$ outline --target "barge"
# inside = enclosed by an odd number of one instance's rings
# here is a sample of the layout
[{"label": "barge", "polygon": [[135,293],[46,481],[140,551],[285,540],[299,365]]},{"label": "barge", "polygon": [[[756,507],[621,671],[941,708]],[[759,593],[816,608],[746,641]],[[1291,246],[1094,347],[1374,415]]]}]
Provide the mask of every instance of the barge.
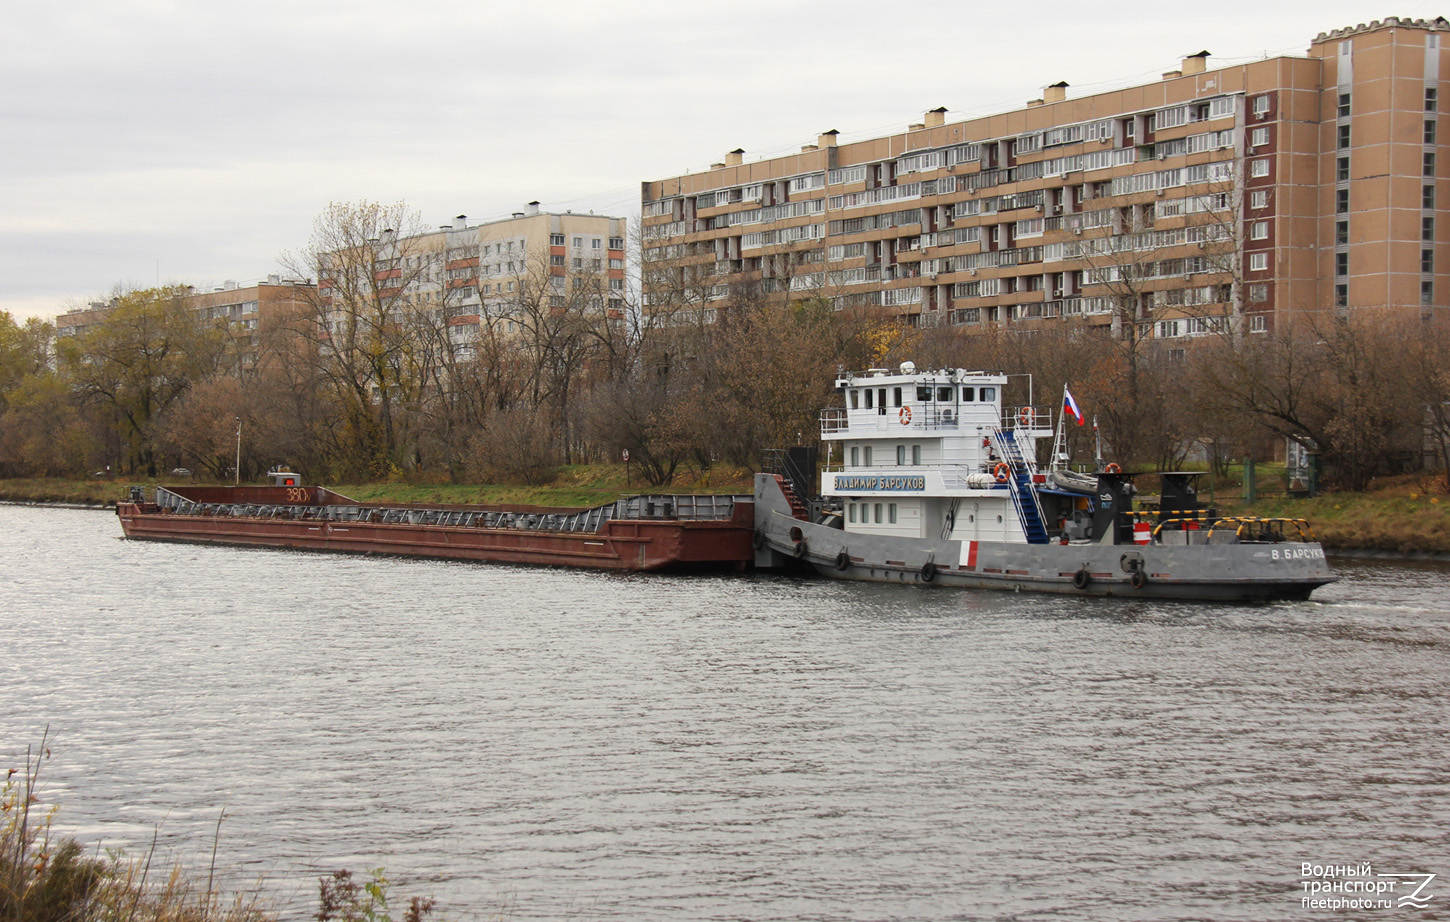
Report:
[{"label": "barge", "polygon": [[832,451],[814,491],[815,462],[806,458],[755,477],[756,567],[779,568],[803,565],[821,575],[842,579],[1138,598],[1253,601],[1308,598],[1314,589],[1337,580],[1304,520],[1222,516],[1198,499],[1194,472],[1164,473],[1159,501],[1136,509],[1134,477],[1107,463],[1089,474],[1067,470],[1056,445],[1047,468],[1038,467],[1037,442],[1063,432],[1065,414],[1083,420],[1067,389],[1055,426],[1052,405],[1004,406],[1005,374],[954,369],[922,372],[905,362],[896,374],[884,368],[839,375],[835,383],[844,405],[822,411],[821,438]]},{"label": "barge", "polygon": [[517,564],[643,571],[703,569],[745,569],[752,561],[753,502],[750,496],[672,494],[632,495],[593,508],[561,509],[544,507],[362,503],[322,487],[301,486],[295,473],[274,471],[267,486],[158,486],[149,499],[141,488],[133,488],[129,498],[116,505],[124,536],[132,539],[403,556]]}]

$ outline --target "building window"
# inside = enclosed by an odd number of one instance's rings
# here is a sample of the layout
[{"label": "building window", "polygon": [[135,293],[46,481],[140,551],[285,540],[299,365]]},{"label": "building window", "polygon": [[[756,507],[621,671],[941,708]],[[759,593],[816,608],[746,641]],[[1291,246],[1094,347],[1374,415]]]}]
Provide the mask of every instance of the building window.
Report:
[{"label": "building window", "polygon": [[550,234],[550,246],[565,246],[565,236],[562,234]]},{"label": "building window", "polygon": [[1435,144],[1437,135],[1437,121],[1433,119],[1426,119],[1424,125],[1424,144]]},{"label": "building window", "polygon": [[1249,266],[1250,271],[1266,271],[1268,268],[1268,253],[1250,253]]},{"label": "building window", "polygon": [[1268,301],[1268,285],[1263,283],[1254,283],[1249,286],[1249,300],[1254,303],[1262,303]]},{"label": "building window", "polygon": [[616,258],[611,258],[609,261],[609,269],[623,269],[624,267],[622,259]]},{"label": "building window", "polygon": [[1336,213],[1345,214],[1349,212],[1349,189],[1341,189],[1336,191]]},{"label": "building window", "polygon": [[1158,338],[1171,338],[1179,336],[1179,330],[1180,322],[1176,320],[1170,320],[1166,321],[1160,321],[1158,325]]},{"label": "building window", "polygon": [[611,237],[609,240],[609,249],[618,250],[622,250],[624,247],[624,239],[621,237]]},{"label": "building window", "polygon": [[1335,227],[1335,244],[1339,246],[1349,245],[1349,226],[1347,221],[1337,221]]},{"label": "building window", "polygon": [[1347,156],[1337,158],[1336,177],[1336,182],[1345,182],[1349,180],[1349,158]]},{"label": "building window", "polygon": [[1268,95],[1261,95],[1254,98],[1253,103],[1253,110],[1254,114],[1259,115],[1267,114],[1270,108],[1270,100]]},{"label": "building window", "polygon": [[1250,202],[1252,209],[1260,210],[1266,208],[1268,204],[1268,192],[1264,190],[1259,190],[1251,193]]},{"label": "building window", "polygon": [[1350,131],[1351,129],[1349,125],[1339,125],[1337,133],[1337,145],[1339,149],[1344,150],[1350,148]]},{"label": "building window", "polygon": [[1435,225],[1433,217],[1424,217],[1422,220],[1422,241],[1431,242],[1435,241]]},{"label": "building window", "polygon": [[1250,316],[1250,333],[1262,333],[1267,332],[1267,317],[1261,314]]},{"label": "building window", "polygon": [[1425,94],[1424,110],[1427,112],[1433,112],[1437,111],[1437,88],[1433,87],[1426,87]]},{"label": "building window", "polygon": [[1421,273],[1433,273],[1434,269],[1434,253],[1433,249],[1424,249],[1421,252],[1420,267]]},{"label": "building window", "polygon": [[1344,277],[1348,275],[1348,252],[1339,252],[1335,254],[1335,277]]},{"label": "building window", "polygon": [[572,242],[573,247],[578,248],[583,248],[583,238],[578,236],[574,236]]},{"label": "building window", "polygon": [[1258,221],[1252,223],[1250,231],[1250,240],[1264,240],[1268,238],[1268,221]]},{"label": "building window", "polygon": [[1350,104],[1351,98],[1349,93],[1340,93],[1338,97],[1337,117],[1342,118],[1346,118],[1350,116]]},{"label": "building window", "polygon": [[1254,128],[1251,137],[1251,145],[1255,147],[1266,145],[1269,143],[1269,128],[1265,127]]},{"label": "building window", "polygon": [[565,264],[565,256],[556,254],[550,256],[550,265],[553,266],[563,267]]},{"label": "building window", "polygon": [[1422,189],[1422,207],[1426,209],[1433,209],[1435,206],[1435,186],[1432,184],[1425,184]]},{"label": "building window", "polygon": [[1251,162],[1251,167],[1250,176],[1254,178],[1265,177],[1269,175],[1269,159],[1256,159]]},{"label": "building window", "polygon": [[1334,306],[1340,308],[1347,307],[1348,302],[1347,289],[1347,284],[1342,283],[1334,285]]},{"label": "building window", "polygon": [[1421,306],[1428,306],[1433,304],[1433,281],[1429,280],[1425,280],[1421,282]]}]

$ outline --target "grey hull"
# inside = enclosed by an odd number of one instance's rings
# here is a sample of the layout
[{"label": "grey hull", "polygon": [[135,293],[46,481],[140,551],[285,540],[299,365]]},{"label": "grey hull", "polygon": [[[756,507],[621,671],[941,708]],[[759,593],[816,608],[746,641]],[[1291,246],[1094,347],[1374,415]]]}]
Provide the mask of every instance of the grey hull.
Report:
[{"label": "grey hull", "polygon": [[987,541],[929,540],[860,534],[796,519],[773,477],[758,477],[756,483],[756,564],[760,567],[787,566],[793,559],[827,577],[868,581],[1080,595],[1193,600],[1259,601],[1307,598],[1314,589],[1338,579],[1330,571],[1322,547],[1316,543],[1222,543],[1182,545],[1025,544]]}]

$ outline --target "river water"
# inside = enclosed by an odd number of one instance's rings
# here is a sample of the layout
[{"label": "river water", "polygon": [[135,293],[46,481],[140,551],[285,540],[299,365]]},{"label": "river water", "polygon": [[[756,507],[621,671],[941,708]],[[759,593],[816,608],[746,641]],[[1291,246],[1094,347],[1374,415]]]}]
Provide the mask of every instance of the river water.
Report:
[{"label": "river water", "polygon": [[291,919],[315,912],[317,877],[336,869],[386,868],[397,895],[435,895],[450,918],[661,920],[1239,920],[1450,917],[1450,891],[1422,910],[1330,911],[1305,908],[1303,863],[1372,864],[1374,872],[1450,874],[1450,567],[1434,564],[1335,562],[1344,579],[1307,602],[1248,607],[1064,598],[747,576],[659,577],[128,542],[108,512],[0,506],[0,767],[17,766],[49,726],[43,796],[61,806],[58,825],[88,843],[160,851],[204,868],[214,841],[231,885],[261,887]]}]

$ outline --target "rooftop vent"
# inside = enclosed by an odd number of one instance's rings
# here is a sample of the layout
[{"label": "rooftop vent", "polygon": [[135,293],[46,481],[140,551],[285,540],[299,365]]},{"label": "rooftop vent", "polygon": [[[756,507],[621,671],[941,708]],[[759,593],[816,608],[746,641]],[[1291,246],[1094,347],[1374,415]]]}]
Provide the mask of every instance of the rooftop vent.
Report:
[{"label": "rooftop vent", "polygon": [[1065,101],[1069,84],[1064,81],[1049,86],[1044,89],[1044,94],[1041,101],[1045,104],[1057,103]]}]

